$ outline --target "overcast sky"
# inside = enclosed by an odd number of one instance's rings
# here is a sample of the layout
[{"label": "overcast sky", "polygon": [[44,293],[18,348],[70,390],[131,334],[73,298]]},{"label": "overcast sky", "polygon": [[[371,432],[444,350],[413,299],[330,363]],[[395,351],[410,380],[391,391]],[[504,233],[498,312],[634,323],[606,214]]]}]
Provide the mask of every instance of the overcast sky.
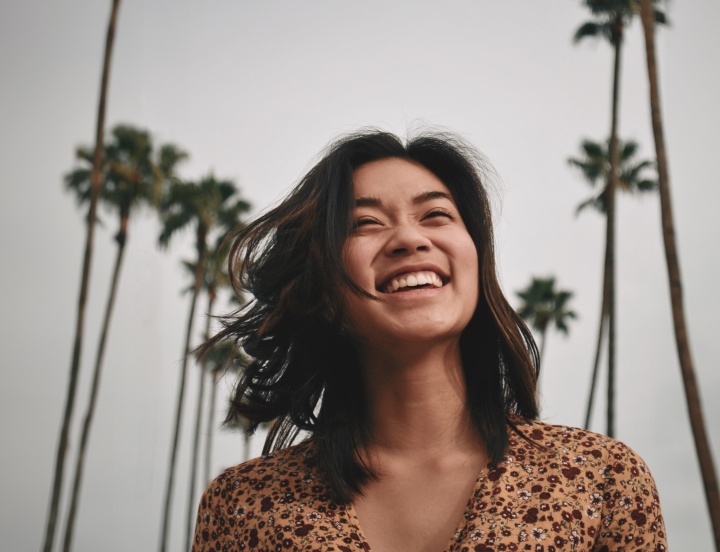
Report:
[{"label": "overcast sky", "polygon": [[[447,127],[465,135],[489,157],[497,171],[497,239],[501,281],[510,299],[535,276],[555,275],[560,286],[574,292],[572,307],[580,315],[568,338],[550,334],[542,379],[542,420],[566,425],[582,424],[599,313],[604,224],[595,212],[574,217],[574,208],[592,192],[567,163],[584,137],[602,141],[609,134],[611,50],[603,41],[572,45],[572,33],[588,17],[578,1],[331,1],[123,0],[118,23],[107,118],[108,126],[126,122],[150,129],[157,142],[175,142],[192,156],[180,173],[190,179],[212,172],[235,180],[258,211],[284,195],[325,144],[340,133],[371,124],[403,135],[423,122]],[[2,299],[1,473],[0,534],[7,550],[38,550],[41,541],[68,374],[84,236],[83,215],[62,188],[62,176],[73,167],[75,146],[93,141],[103,42],[110,1],[0,0],[0,144]],[[188,283],[178,261],[192,254],[192,236],[186,233],[164,254],[156,249],[158,225],[151,213],[141,213],[132,223],[90,450],[76,533],[76,550],[153,550],[157,544],[188,297],[179,292]],[[711,538],[674,345],[657,198],[618,197],[618,436],[643,456],[657,480],[672,550],[710,550]],[[658,59],[678,238],[691,343],[716,462],[720,455],[720,353],[717,346],[720,217],[717,167],[720,83],[720,3],[705,0],[669,4],[670,28],[660,31]],[[638,20],[628,30],[623,60],[620,135],[640,142],[642,158],[653,157],[642,35]],[[103,213],[104,225],[97,234],[79,398],[72,444],[76,443],[114,251],[115,219]],[[189,461],[189,434],[197,381],[191,372],[172,524],[172,550],[182,547]],[[216,440],[212,472],[242,460],[242,438],[223,431]],[[592,429],[605,428],[598,409]]]}]

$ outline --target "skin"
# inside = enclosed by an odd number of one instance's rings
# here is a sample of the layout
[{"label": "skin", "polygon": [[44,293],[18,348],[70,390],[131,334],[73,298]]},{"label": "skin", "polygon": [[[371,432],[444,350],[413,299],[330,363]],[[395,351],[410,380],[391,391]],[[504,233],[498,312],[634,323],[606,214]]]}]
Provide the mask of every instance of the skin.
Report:
[{"label": "skin", "polygon": [[[365,486],[352,505],[364,535],[375,552],[410,550],[434,552],[445,549],[460,523],[477,476],[487,463],[487,454],[473,426],[466,405],[459,344],[460,334],[470,321],[478,301],[478,254],[446,186],[423,166],[392,157],[366,164],[354,171],[353,180],[356,200],[355,229],[344,245],[345,264],[350,277],[366,291],[381,299],[375,302],[347,291],[349,323],[361,346],[361,360],[370,413],[370,444],[361,454],[381,477]],[[419,269],[434,270],[442,279],[443,285],[387,293],[387,280]]]}]

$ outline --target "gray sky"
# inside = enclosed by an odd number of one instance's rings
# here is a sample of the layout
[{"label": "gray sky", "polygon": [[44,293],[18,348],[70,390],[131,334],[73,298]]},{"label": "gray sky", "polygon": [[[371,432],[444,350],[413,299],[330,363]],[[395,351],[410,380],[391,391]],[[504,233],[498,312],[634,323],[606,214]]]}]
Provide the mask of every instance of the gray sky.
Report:
[{"label": "gray sky", "polygon": [[[159,142],[175,142],[192,154],[181,174],[194,179],[211,171],[236,181],[258,210],[283,196],[323,146],[337,134],[369,124],[402,134],[423,121],[462,132],[488,156],[498,172],[498,249],[501,278],[509,299],[534,276],[555,274],[561,287],[574,291],[573,307],[580,315],[568,339],[550,334],[542,382],[543,421],[571,425],[582,424],[599,310],[604,224],[594,212],[575,218],[574,209],[591,191],[566,163],[584,137],[601,140],[609,133],[611,54],[608,44],[592,41],[573,47],[570,36],[587,17],[579,2],[401,1],[388,2],[124,0],[120,13],[110,88],[108,127],[121,122],[147,127]],[[61,188],[62,175],[72,168],[74,147],[93,140],[102,48],[110,1],[87,0],[10,2],[0,1],[0,148],[2,287],[2,347],[4,351],[0,411],[3,444],[0,531],[7,549],[35,550],[40,547],[69,365],[84,233],[82,215]],[[156,547],[188,297],[178,293],[186,284],[178,259],[192,255],[192,238],[188,232],[163,255],[155,247],[159,227],[149,212],[133,221],[89,455],[76,535],[77,550],[152,550]],[[657,198],[618,198],[618,435],[648,461],[659,487],[671,549],[710,550],[711,540],[674,346]],[[673,2],[668,9],[673,27],[660,31],[658,56],[678,238],[691,342],[715,459],[720,458],[720,372],[716,337],[720,264],[715,243],[720,236],[718,176],[710,162],[717,157],[720,37],[714,29],[720,10],[717,1]],[[623,61],[620,135],[641,142],[641,157],[653,157],[643,45],[639,21],[629,29]],[[113,255],[114,219],[106,215],[97,239],[76,423],[80,422]],[[197,382],[191,372],[172,526],[174,550],[183,542],[191,419]],[[241,436],[224,432],[216,438],[213,472],[241,460]],[[593,430],[604,428],[598,409]]]}]

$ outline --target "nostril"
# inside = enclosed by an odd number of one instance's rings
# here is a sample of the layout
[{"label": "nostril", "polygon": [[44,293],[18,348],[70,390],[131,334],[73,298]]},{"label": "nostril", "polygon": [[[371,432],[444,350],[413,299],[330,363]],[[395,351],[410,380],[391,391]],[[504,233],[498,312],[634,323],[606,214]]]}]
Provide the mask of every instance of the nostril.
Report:
[{"label": "nostril", "polygon": [[[397,255],[408,254],[412,248],[404,247],[398,247],[392,249],[392,254]],[[414,251],[419,251],[424,252],[429,251],[429,247],[426,245],[419,245],[414,248]]]}]

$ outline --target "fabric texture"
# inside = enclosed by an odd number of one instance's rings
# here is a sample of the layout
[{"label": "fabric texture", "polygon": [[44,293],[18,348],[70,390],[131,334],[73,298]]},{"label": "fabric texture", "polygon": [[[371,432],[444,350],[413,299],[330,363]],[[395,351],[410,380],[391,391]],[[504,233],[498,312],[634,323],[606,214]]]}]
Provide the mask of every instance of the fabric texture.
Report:
[{"label": "fabric texture", "polygon": [[[478,476],[463,518],[445,548],[447,552],[494,551],[555,552],[666,551],[667,543],[656,486],[648,469],[640,457],[621,442],[585,430],[530,421],[517,424],[530,443],[510,431],[510,443],[504,460],[493,469],[484,468]],[[373,548],[364,538],[352,505],[337,504],[318,470],[312,439],[228,469],[211,483],[201,498],[192,552],[263,550],[268,551],[369,551]]]}]

